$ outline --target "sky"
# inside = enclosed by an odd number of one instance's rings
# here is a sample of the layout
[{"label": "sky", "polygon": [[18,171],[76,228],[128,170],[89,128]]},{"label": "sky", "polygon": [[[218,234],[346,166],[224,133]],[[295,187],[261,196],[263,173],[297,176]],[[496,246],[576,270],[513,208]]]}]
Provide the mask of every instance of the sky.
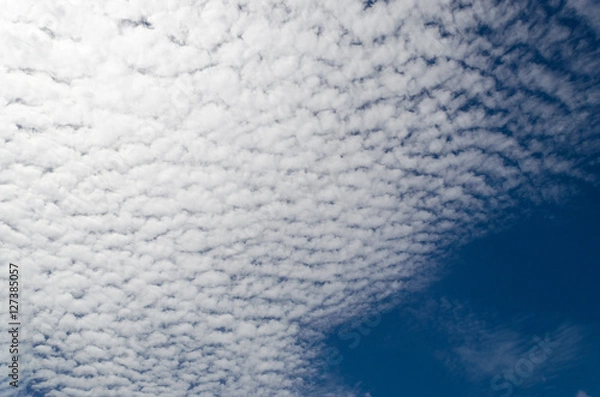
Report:
[{"label": "sky", "polygon": [[[600,388],[598,369],[600,365],[600,314],[596,308],[600,293],[597,288],[600,232],[597,227],[600,222],[600,212],[597,205],[600,195],[598,191],[588,191],[562,208],[540,208],[502,230],[455,249],[444,262],[447,268],[446,276],[431,285],[427,289],[406,299],[393,310],[374,311],[358,321],[339,328],[327,341],[335,359],[327,369],[331,382],[341,380],[361,391],[376,396],[404,395],[408,396],[437,395],[484,396],[574,396],[597,395]],[[548,352],[540,353],[539,364],[531,360],[529,352],[547,338],[549,342]],[[535,364],[529,373],[529,364],[523,359]]]},{"label": "sky", "polygon": [[[0,18],[0,259],[7,284],[9,262],[20,267],[20,387],[0,382],[0,396],[491,396],[599,397],[598,240],[600,184],[600,74],[600,6],[596,0],[502,1],[484,0],[290,1],[138,1],[27,0],[3,3]],[[0,333],[0,361],[8,363],[9,332]],[[8,306],[0,304],[0,316],[8,328]]]}]

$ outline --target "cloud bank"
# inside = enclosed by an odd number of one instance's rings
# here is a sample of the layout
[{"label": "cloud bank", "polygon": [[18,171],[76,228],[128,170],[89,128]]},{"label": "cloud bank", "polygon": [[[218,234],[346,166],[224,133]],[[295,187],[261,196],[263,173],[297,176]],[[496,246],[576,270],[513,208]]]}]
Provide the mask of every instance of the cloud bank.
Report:
[{"label": "cloud bank", "polygon": [[0,120],[0,222],[2,263],[18,262],[23,269],[25,327],[28,337],[26,364],[29,391],[62,396],[285,396],[302,395],[317,375],[305,348],[335,326],[363,312],[372,303],[407,288],[434,255],[493,226],[519,203],[564,199],[573,180],[596,183],[598,144],[598,24],[585,2],[515,3],[449,1],[357,2],[275,1],[253,2],[207,1],[128,2],[108,1],[91,5],[77,0],[11,3],[1,15]]}]

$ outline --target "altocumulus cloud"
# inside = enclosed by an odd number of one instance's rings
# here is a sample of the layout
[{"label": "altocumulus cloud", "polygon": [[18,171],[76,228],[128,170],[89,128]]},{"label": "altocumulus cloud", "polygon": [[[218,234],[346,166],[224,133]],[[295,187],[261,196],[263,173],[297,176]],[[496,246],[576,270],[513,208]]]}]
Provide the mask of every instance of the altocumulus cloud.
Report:
[{"label": "altocumulus cloud", "polygon": [[307,347],[333,327],[365,311],[369,305],[411,286],[411,281],[437,252],[485,230],[518,203],[563,199],[572,180],[596,182],[598,86],[598,18],[585,1],[552,1],[541,7],[532,2],[394,1],[364,4],[357,1],[108,1],[91,4],[76,0],[28,1],[4,3],[1,19],[0,203],[1,263],[18,262],[24,270],[28,389],[50,396],[287,396],[308,394],[317,374]]}]

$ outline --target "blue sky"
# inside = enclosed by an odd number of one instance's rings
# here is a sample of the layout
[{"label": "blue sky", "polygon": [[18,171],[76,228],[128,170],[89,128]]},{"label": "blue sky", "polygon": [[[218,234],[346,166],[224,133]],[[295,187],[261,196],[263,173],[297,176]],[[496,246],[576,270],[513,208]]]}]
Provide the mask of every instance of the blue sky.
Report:
[{"label": "blue sky", "polygon": [[[600,9],[597,0],[504,1],[492,0],[201,0],[140,1],[24,0],[5,4],[0,17],[0,264],[18,263],[22,271],[21,395],[49,396],[350,397],[397,396],[518,396],[598,397],[598,203],[600,184]],[[0,331],[0,363],[13,359],[4,352],[10,334]],[[9,382],[0,382],[0,396],[16,395]],[[0,318],[7,318],[8,305],[0,305]]]},{"label": "blue sky", "polygon": [[[563,206],[538,206],[521,219],[512,222],[505,228],[454,250],[444,262],[445,276],[428,288],[411,296],[407,303],[390,312],[383,313],[380,322],[366,319],[362,326],[369,334],[358,332],[360,339],[343,339],[337,334],[330,337],[329,345],[338,349],[343,359],[339,365],[331,366],[331,375],[346,383],[356,385],[357,389],[373,396],[419,396],[426,395],[495,396],[508,395],[521,396],[574,396],[582,389],[596,396],[600,390],[598,371],[600,367],[600,314],[597,309],[600,293],[598,289],[600,251],[599,208],[600,192],[594,189],[583,189],[582,193]],[[537,344],[535,337],[543,338],[562,325],[569,335],[549,354],[548,363],[511,389],[499,387],[512,382],[504,376]],[[508,340],[522,343],[514,360],[501,365],[497,373],[488,373],[463,361],[454,349],[483,336],[488,336],[480,353],[482,361],[498,359],[486,347]],[[494,391],[492,381],[498,373],[502,377]],[[574,352],[569,337],[576,341],[578,346]]]}]

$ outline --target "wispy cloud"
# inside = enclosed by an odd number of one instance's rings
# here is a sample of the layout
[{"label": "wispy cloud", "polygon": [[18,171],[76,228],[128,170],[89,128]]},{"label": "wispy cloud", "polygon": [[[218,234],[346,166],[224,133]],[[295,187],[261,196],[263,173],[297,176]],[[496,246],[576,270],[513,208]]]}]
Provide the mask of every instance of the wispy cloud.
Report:
[{"label": "wispy cloud", "polygon": [[474,312],[467,303],[442,298],[438,301],[430,300],[420,307],[410,309],[419,326],[434,329],[446,336],[448,343],[438,350],[437,355],[455,374],[464,376],[474,383],[480,383],[495,392],[502,392],[506,395],[510,395],[519,388],[525,389],[544,383],[580,362],[585,352],[583,342],[584,331],[579,327],[568,323],[552,327],[538,334],[532,332],[532,319],[524,318],[513,320],[510,325],[500,323],[488,315]]}]

